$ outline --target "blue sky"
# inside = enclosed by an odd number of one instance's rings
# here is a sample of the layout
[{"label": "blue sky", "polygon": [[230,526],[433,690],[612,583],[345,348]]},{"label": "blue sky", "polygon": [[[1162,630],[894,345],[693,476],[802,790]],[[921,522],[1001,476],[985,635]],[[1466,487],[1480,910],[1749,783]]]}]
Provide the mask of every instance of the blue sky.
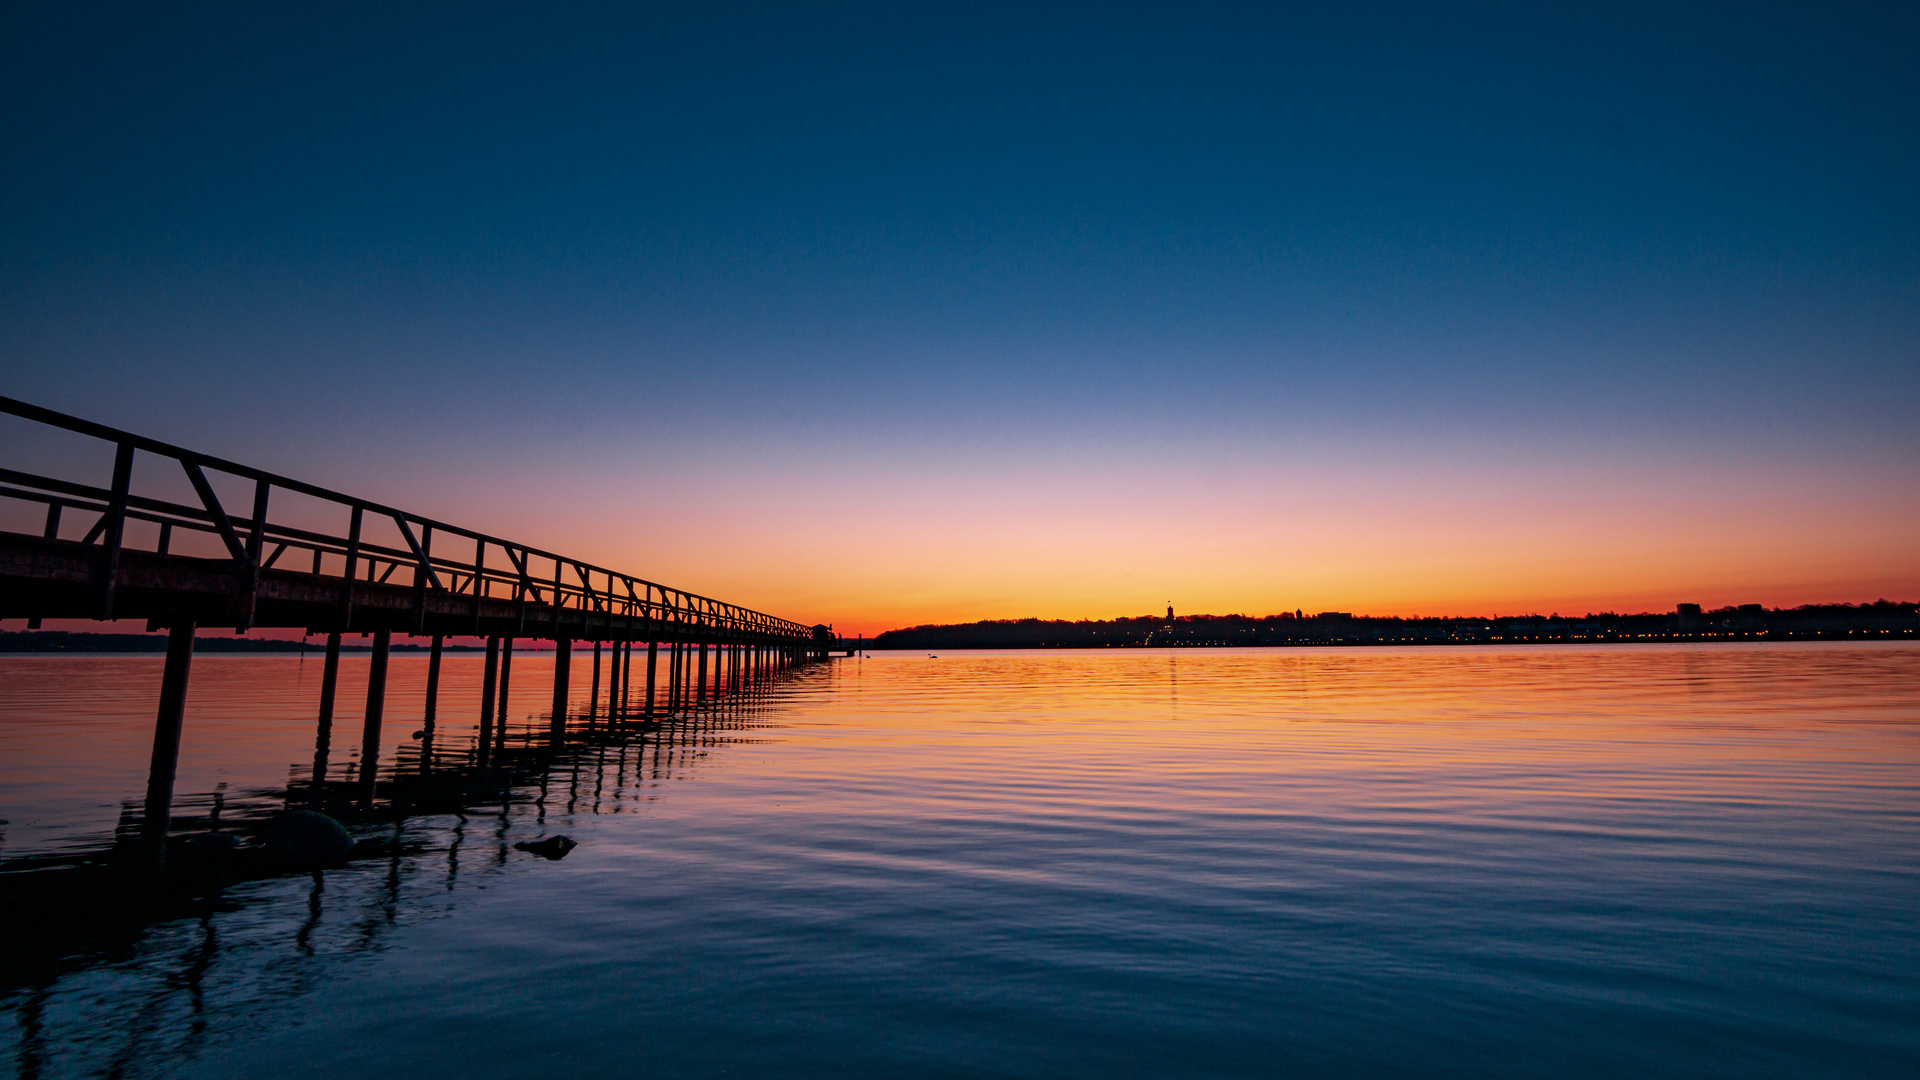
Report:
[{"label": "blue sky", "polygon": [[[906,491],[1024,474],[1038,491],[1185,462],[1199,475],[1322,466],[1389,489],[1397,462],[1443,470],[1469,499],[1515,459],[1544,470],[1709,468],[1696,495],[1804,475],[1808,493],[1858,487],[1861,512],[1914,516],[1915,402],[1920,399],[1920,67],[1910,6],[1045,6],[358,7],[234,6],[12,10],[0,18],[0,367],[11,394],[319,480],[472,520],[557,513],[552,476],[569,492],[733,484],[744,472],[833,488],[840,545],[855,545]],[[747,589],[668,541],[618,540],[612,523],[594,545]],[[474,506],[459,478],[480,470],[509,509]],[[1879,568],[1890,587],[1920,580],[1912,562]]]}]

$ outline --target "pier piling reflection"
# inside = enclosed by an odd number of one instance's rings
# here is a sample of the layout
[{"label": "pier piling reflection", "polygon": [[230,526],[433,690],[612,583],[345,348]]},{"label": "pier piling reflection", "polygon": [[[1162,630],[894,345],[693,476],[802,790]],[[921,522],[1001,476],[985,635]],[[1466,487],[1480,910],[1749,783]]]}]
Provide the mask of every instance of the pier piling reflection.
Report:
[{"label": "pier piling reflection", "polygon": [[[34,985],[122,956],[166,924],[238,909],[262,895],[279,896],[278,878],[312,879],[304,927],[291,932],[303,949],[319,919],[329,873],[384,861],[392,878],[430,872],[451,889],[459,875],[467,819],[479,815],[499,818],[491,866],[507,864],[510,821],[524,816],[543,823],[554,792],[564,790],[567,813],[624,813],[646,787],[672,779],[687,763],[686,750],[719,747],[756,725],[781,696],[781,678],[763,678],[697,708],[602,715],[597,700],[569,700],[563,713],[513,717],[485,701],[497,661],[503,674],[510,655],[490,648],[481,677],[481,721],[465,738],[430,724],[443,683],[441,657],[428,659],[422,729],[414,742],[383,763],[379,760],[383,709],[390,709],[382,649],[370,657],[367,713],[359,757],[347,777],[329,772],[331,716],[341,668],[337,635],[330,635],[312,767],[291,766],[286,785],[214,794],[211,810],[181,814],[170,787],[184,709],[171,662],[150,787],[141,803],[124,802],[117,838],[90,851],[0,859],[0,925],[36,928],[32,934],[10,933],[0,955],[0,994]],[[275,822],[292,810],[316,811],[345,824],[354,839],[346,858],[315,867],[290,857],[267,841]],[[445,851],[444,867],[430,854]]]}]

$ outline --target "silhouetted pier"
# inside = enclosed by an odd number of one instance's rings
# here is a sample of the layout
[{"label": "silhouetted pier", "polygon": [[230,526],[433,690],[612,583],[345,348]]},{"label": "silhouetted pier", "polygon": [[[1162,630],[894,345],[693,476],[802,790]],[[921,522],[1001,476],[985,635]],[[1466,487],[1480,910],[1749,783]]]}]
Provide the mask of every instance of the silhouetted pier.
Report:
[{"label": "silhouetted pier", "polygon": [[[0,507],[8,512],[0,538],[0,618],[139,619],[170,633],[143,822],[145,849],[156,862],[163,861],[195,634],[202,627],[292,628],[327,636],[315,760],[315,789],[325,790],[342,633],[371,634],[373,647],[358,774],[363,804],[374,800],[391,636],[396,632],[431,638],[422,761],[431,762],[443,638],[453,635],[483,636],[487,644],[475,768],[484,773],[501,751],[515,640],[554,641],[552,738],[565,737],[575,642],[593,641],[589,720],[639,721],[701,709],[830,653],[833,633],[714,599],[0,396],[0,412],[79,436],[112,463],[104,486],[0,467]],[[44,514],[38,534],[20,529],[22,510]]]}]

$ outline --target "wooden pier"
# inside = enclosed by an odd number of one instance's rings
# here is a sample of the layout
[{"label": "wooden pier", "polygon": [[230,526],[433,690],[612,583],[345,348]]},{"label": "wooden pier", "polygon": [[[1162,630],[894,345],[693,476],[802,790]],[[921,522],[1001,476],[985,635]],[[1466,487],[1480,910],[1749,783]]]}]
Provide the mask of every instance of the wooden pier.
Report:
[{"label": "wooden pier", "polygon": [[[425,718],[432,732],[442,643],[446,636],[476,636],[488,643],[480,718],[483,749],[494,744],[487,734],[503,725],[515,640],[548,640],[555,644],[552,723],[557,738],[566,726],[575,642],[593,641],[590,710],[611,720],[679,714],[709,705],[831,652],[835,637],[826,626],[809,626],[0,396],[0,413],[92,440],[113,463],[103,486],[0,467],[0,504],[17,526],[23,509],[43,516],[39,532],[0,530],[0,618],[109,620],[133,618],[169,632],[145,811],[145,845],[155,862],[163,861],[195,634],[201,628],[293,628],[327,637],[316,747],[316,778],[325,778],[342,633],[371,634],[373,649],[359,773],[373,799],[391,637],[396,632],[432,639]],[[246,508],[236,516],[218,495],[223,485]]]}]

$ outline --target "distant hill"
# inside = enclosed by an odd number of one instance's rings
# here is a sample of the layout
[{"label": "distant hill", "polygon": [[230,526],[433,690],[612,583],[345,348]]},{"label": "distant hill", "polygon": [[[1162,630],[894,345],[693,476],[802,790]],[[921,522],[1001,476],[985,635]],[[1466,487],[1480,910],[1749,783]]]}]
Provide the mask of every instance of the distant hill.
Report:
[{"label": "distant hill", "polygon": [[1808,605],[1791,609],[1768,609],[1750,604],[1702,612],[1697,605],[1683,605],[1674,613],[1418,618],[1360,616],[1337,612],[1266,615],[1190,615],[1169,619],[1157,616],[1075,621],[1028,619],[920,626],[883,632],[865,646],[874,649],[1058,648],[1205,646],[1445,645],[1452,644],[1766,640],[1884,640],[1920,637],[1920,603],[1881,600],[1872,603]]}]

